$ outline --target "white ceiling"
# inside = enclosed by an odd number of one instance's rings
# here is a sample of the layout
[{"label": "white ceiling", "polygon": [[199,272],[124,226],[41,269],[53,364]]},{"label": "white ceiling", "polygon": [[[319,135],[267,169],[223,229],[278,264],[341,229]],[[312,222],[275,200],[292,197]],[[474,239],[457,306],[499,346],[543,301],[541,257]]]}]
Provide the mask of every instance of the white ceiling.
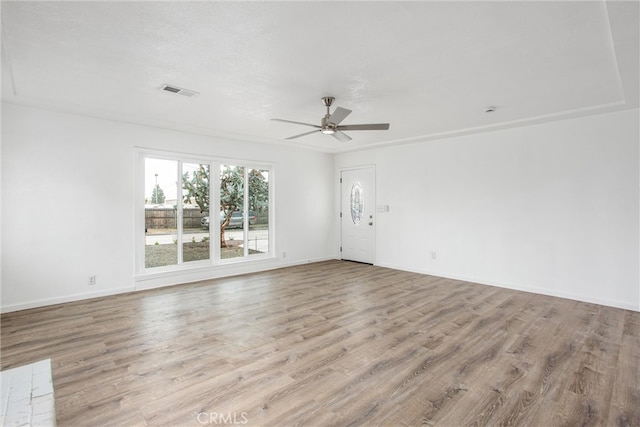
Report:
[{"label": "white ceiling", "polygon": [[[274,117],[318,124],[325,110],[319,98],[329,95],[337,97],[336,104],[354,111],[342,124],[391,122],[390,131],[348,131],[353,140],[344,144],[327,135],[316,134],[294,140],[295,145],[331,152],[454,135],[638,106],[639,3],[611,1],[505,2],[120,2],[2,2],[2,97],[4,101],[223,137],[271,143],[283,143],[283,138],[313,129],[269,120]],[[199,96],[190,98],[158,90],[166,83],[200,92]],[[498,107],[494,113],[483,112],[489,105]]]}]

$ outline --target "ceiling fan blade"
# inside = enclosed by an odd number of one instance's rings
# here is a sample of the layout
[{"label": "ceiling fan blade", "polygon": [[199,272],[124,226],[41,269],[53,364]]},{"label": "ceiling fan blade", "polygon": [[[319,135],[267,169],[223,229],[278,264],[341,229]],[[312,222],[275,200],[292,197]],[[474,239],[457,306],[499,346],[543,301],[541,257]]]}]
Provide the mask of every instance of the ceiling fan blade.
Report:
[{"label": "ceiling fan blade", "polygon": [[319,132],[321,130],[312,130],[314,131],[307,132],[293,136],[285,138],[285,140],[289,140],[298,138],[304,136],[309,135],[313,133]]},{"label": "ceiling fan blade", "polygon": [[337,131],[331,135],[337,139],[341,142],[347,142],[353,139],[346,134],[340,131]]},{"label": "ceiling fan blade", "polygon": [[295,121],[288,120],[275,118],[270,119],[273,121],[277,121],[289,123],[297,124],[301,125],[310,126],[320,129],[321,127],[322,126],[307,123]]},{"label": "ceiling fan blade", "polygon": [[337,125],[338,124],[344,120],[352,111],[341,107],[337,107],[333,113],[329,118],[329,122]]},{"label": "ceiling fan blade", "polygon": [[345,125],[337,126],[337,130],[389,130],[389,123],[379,123],[377,124],[363,124]]}]

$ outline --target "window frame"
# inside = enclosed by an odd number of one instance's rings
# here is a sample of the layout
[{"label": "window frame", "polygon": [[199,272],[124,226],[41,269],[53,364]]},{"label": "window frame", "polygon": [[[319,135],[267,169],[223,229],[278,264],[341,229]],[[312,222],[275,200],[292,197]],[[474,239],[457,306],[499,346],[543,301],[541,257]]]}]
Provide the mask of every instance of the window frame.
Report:
[{"label": "window frame", "polygon": [[[134,210],[135,214],[135,276],[149,276],[168,273],[184,272],[256,262],[276,258],[274,231],[275,206],[274,187],[275,164],[244,159],[237,159],[157,150],[137,147],[136,152],[136,177]],[[268,251],[260,254],[249,254],[248,247],[249,221],[247,220],[243,229],[244,249],[243,256],[226,259],[221,259],[220,238],[220,227],[212,224],[218,224],[217,217],[213,218],[211,206],[220,206],[220,165],[229,165],[242,166],[244,170],[244,214],[247,219],[249,199],[248,171],[252,169],[268,170]],[[172,265],[147,268],[145,262],[146,235],[145,230],[145,161],[148,158],[177,161],[177,196],[176,207],[177,263]],[[210,166],[209,187],[209,214],[210,218],[209,233],[209,259],[184,262],[182,258],[183,252],[183,188],[181,184],[183,164],[206,164]]]}]

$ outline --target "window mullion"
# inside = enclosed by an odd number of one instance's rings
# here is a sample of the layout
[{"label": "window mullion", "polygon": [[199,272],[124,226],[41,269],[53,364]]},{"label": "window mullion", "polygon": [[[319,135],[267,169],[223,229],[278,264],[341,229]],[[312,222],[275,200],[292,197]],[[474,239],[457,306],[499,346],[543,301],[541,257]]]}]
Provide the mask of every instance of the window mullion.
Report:
[{"label": "window mullion", "polygon": [[221,251],[220,244],[220,178],[220,170],[221,166],[219,162],[212,162],[210,169],[210,190],[209,217],[210,247],[211,258],[214,263],[219,263]]},{"label": "window mullion", "polygon": [[243,248],[244,258],[248,257],[249,253],[248,235],[249,233],[249,211],[248,207],[249,203],[249,183],[248,174],[249,168],[246,166],[244,166],[244,184],[243,189],[244,193],[243,200],[243,219],[244,217],[243,226]]},{"label": "window mullion", "polygon": [[183,192],[182,178],[183,160],[178,161],[177,174],[177,182],[176,186],[177,190],[176,213],[176,217],[177,225],[176,223],[177,243],[177,261],[178,265],[184,264],[183,263],[183,203],[182,203],[184,195]]}]

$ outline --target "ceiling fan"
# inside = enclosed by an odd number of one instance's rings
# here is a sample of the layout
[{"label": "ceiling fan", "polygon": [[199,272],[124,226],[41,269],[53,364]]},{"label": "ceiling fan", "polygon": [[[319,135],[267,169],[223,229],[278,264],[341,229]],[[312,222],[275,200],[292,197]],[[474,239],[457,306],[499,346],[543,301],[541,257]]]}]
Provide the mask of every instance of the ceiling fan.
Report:
[{"label": "ceiling fan", "polygon": [[336,99],[333,97],[323,97],[322,102],[326,107],[327,111],[325,115],[321,120],[321,125],[316,125],[302,122],[273,118],[271,120],[314,127],[316,129],[312,131],[285,138],[287,140],[295,139],[304,136],[314,133],[319,132],[323,134],[330,135],[342,142],[347,142],[353,139],[342,131],[369,130],[389,130],[389,123],[365,124],[339,125],[352,111],[341,107],[336,107],[335,111],[331,115],[330,107]]}]

